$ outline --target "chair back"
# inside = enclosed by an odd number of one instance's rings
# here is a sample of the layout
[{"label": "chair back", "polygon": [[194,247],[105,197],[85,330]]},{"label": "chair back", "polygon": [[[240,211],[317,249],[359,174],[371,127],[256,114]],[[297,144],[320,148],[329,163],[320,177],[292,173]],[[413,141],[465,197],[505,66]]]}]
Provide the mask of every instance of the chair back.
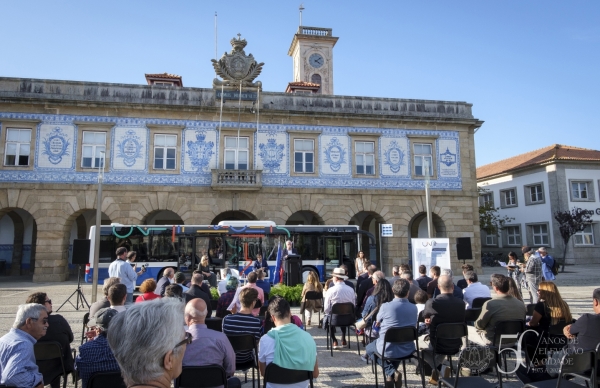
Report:
[{"label": "chair back", "polygon": [[259,308],[263,307],[262,301],[259,299],[257,299],[255,304],[254,307],[255,308]]},{"label": "chair back", "polygon": [[574,353],[568,352],[562,357],[560,370],[558,378],[562,378],[562,375],[568,373],[579,374],[583,374],[590,371],[592,379],[597,374],[596,367],[597,369],[596,360],[596,350],[588,350],[580,353]]},{"label": "chair back", "polygon": [[337,303],[332,306],[330,320],[330,326],[349,326],[355,324],[356,320],[354,309],[354,304],[350,302],[344,303]]},{"label": "chair back", "polygon": [[420,323],[424,323],[425,321],[424,314],[424,310],[421,310],[418,314],[418,318],[417,322]]},{"label": "chair back", "polygon": [[563,329],[566,327],[567,323],[563,320],[554,325],[550,325],[548,330],[548,334],[551,336],[564,336]]},{"label": "chair back", "polygon": [[[383,352],[382,354],[385,358],[385,352],[387,344],[394,343],[404,343],[416,341],[418,340],[418,333],[416,327],[412,326],[406,326],[404,327],[393,327],[388,329],[385,333],[384,337]],[[418,350],[418,342],[416,345]]]},{"label": "chair back", "polygon": [[[512,346],[518,339],[518,335],[525,331],[525,324],[524,320],[509,320],[505,321],[501,321],[497,323],[494,329],[494,341],[493,345],[499,348],[503,346]],[[517,335],[513,339],[509,339],[502,341],[502,335]]]},{"label": "chair back", "polygon": [[128,388],[124,382],[120,371],[113,371],[111,372],[97,372],[93,374],[88,381],[86,388],[103,388],[107,387],[116,388]]},{"label": "chair back", "polygon": [[487,301],[493,299],[490,297],[478,297],[473,300],[472,305],[471,307],[475,309],[481,309],[484,303]]},{"label": "chair back", "polygon": [[211,310],[216,311],[218,306],[218,300],[212,299],[210,299]]},{"label": "chair back", "polygon": [[236,352],[252,350],[256,349],[256,340],[253,334],[239,334],[237,335],[226,335],[230,342],[235,353]]},{"label": "chair back", "polygon": [[468,335],[468,331],[466,323],[443,323],[436,326],[436,340],[445,340],[460,339]]},{"label": "chair back", "polygon": [[299,383],[308,380],[310,381],[310,387],[313,388],[313,371],[299,370],[295,370],[283,368],[272,362],[266,367],[264,378],[264,388],[266,388],[267,383],[282,384],[290,384]]},{"label": "chair back", "polygon": [[476,321],[481,313],[482,308],[479,308],[475,309],[469,309],[465,310],[465,322],[472,322]]},{"label": "chair back", "polygon": [[224,317],[231,314],[233,313],[229,310],[225,310],[223,313],[223,317]]},{"label": "chair back", "polygon": [[205,325],[206,323],[208,329],[214,330],[217,331],[222,332],[222,325],[223,319],[221,318],[208,318],[206,319],[205,320]]},{"label": "chair back", "polygon": [[183,366],[181,375],[175,380],[175,388],[204,388],[220,386],[227,388],[227,381],[226,372],[222,366],[218,365],[209,365],[205,366]]},{"label": "chair back", "polygon": [[34,352],[36,361],[41,361],[57,359],[62,359],[62,348],[60,344],[56,341],[43,341],[41,342],[37,342],[34,346]]},{"label": "chair back", "polygon": [[323,294],[322,292],[314,291],[307,291],[305,295],[305,299],[308,300],[322,300],[323,298]]}]

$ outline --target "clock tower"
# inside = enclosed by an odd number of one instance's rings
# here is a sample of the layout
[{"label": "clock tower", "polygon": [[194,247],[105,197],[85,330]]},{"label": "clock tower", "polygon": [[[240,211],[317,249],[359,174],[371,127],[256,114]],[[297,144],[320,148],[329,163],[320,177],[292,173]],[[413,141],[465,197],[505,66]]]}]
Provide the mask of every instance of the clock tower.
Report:
[{"label": "clock tower", "polygon": [[332,29],[313,27],[299,26],[297,33],[295,34],[288,53],[293,59],[293,76],[294,82],[305,82],[321,85],[317,93],[329,95],[333,95],[334,91],[333,84],[333,48],[339,38],[332,36]]}]

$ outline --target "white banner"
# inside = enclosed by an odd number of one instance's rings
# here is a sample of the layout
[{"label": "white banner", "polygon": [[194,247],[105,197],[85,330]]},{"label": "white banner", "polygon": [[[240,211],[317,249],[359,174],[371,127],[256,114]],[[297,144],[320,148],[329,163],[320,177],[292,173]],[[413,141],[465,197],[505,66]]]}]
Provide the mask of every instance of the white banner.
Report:
[{"label": "white banner", "polygon": [[413,275],[415,279],[420,276],[418,269],[420,265],[425,265],[427,269],[427,274],[429,277],[429,269],[433,266],[438,266],[442,269],[445,268],[450,269],[450,247],[448,238],[434,238],[430,239],[424,238],[411,239],[413,266]]}]

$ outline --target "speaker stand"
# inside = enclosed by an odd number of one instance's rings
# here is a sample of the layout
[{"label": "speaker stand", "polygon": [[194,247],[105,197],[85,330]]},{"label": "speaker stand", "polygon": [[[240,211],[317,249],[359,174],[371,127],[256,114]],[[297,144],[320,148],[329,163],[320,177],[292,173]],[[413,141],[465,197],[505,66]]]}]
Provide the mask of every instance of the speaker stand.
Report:
[{"label": "speaker stand", "polygon": [[[56,311],[58,312],[67,302],[69,303],[78,311],[80,307],[80,301],[81,303],[81,308],[83,308],[84,304],[86,305],[89,310],[90,306],[85,298],[85,297],[81,289],[80,283],[81,277],[81,265],[79,265],[78,268],[78,281],[77,288],[69,297]],[[69,300],[74,296],[76,296],[76,305],[72,305],[74,304]]]}]

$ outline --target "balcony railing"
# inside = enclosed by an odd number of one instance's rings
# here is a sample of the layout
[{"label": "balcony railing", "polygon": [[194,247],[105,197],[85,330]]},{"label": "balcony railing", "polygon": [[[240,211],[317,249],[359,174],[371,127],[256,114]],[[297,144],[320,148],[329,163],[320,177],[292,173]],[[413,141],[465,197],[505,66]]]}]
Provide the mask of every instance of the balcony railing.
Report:
[{"label": "balcony railing", "polygon": [[212,169],[212,182],[211,187],[215,190],[260,190],[262,187],[262,170],[232,170]]},{"label": "balcony railing", "polygon": [[308,27],[304,26],[300,26],[298,30],[299,35],[300,34],[308,35],[321,36],[332,36],[332,29],[330,28]]}]

